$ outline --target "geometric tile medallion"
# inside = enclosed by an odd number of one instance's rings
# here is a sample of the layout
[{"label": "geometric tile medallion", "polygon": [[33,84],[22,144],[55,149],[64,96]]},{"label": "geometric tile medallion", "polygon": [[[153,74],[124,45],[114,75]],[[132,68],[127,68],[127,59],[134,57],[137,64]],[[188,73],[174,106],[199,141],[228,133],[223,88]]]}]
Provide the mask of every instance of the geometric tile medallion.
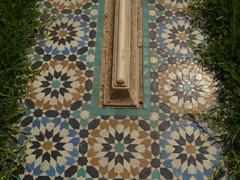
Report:
[{"label": "geometric tile medallion", "polygon": [[126,119],[118,119],[110,118],[106,120],[101,122],[94,130],[90,132],[88,139],[89,148],[88,155],[89,163],[93,166],[98,168],[101,176],[111,178],[118,178],[129,179],[136,178],[143,179],[149,169],[151,158],[151,141],[147,127],[140,127],[138,123],[132,120]]},{"label": "geometric tile medallion", "polygon": [[32,122],[32,127],[29,133],[30,133],[32,137],[27,145],[26,150],[27,157],[26,160],[27,164],[26,165],[26,171],[33,174],[36,177],[40,175],[55,176],[63,174],[66,169],[72,165],[75,164],[79,155],[78,146],[80,138],[77,132],[69,125],[67,121],[61,120],[60,118],[56,118],[50,121],[48,118],[38,118]]},{"label": "geometric tile medallion", "polygon": [[90,28],[86,25],[88,24],[82,25],[80,24],[84,22],[79,22],[71,18],[65,17],[55,21],[49,29],[48,32],[48,36],[49,40],[46,43],[47,47],[50,44],[55,51],[63,52],[67,50],[76,48],[80,45],[86,47],[89,38],[87,34],[88,32],[89,34]]},{"label": "geometric tile medallion", "polygon": [[173,123],[169,121],[161,123],[159,127],[160,135],[160,150],[161,148],[160,156],[162,176],[167,179],[171,179],[174,177],[181,179],[204,179],[211,176],[214,167],[216,167],[218,161],[218,157],[217,157],[219,145],[213,143],[208,134],[202,132],[194,123],[178,122]]},{"label": "geometric tile medallion", "polygon": [[35,103],[38,108],[42,108],[44,110],[48,110],[53,108],[57,110],[61,110],[70,106],[73,101],[81,100],[84,92],[84,87],[85,77],[84,70],[82,70],[81,66],[78,66],[71,62],[67,61],[53,61],[55,60],[44,63],[42,66],[44,70],[41,75],[37,76],[35,80],[30,84],[29,89],[30,96],[28,97]]},{"label": "geometric tile medallion", "polygon": [[[158,82],[160,87],[159,90],[159,96],[162,102],[165,102],[174,112],[183,114],[190,112],[202,112],[207,110],[208,108],[213,106],[215,101],[214,93],[216,89],[212,80],[211,75],[207,74],[201,67],[193,62],[188,62],[190,63],[182,64],[178,63],[171,65],[164,71],[159,73],[159,77]],[[213,96],[209,96],[210,93]]]},{"label": "geometric tile medallion", "polygon": [[188,60],[186,59],[191,59],[193,56],[193,51],[190,46],[200,44],[203,42],[203,36],[197,30],[193,30],[192,31],[191,26],[189,21],[185,16],[177,14],[171,14],[171,16],[166,18],[163,22],[158,22],[156,33],[159,48],[161,49],[161,54],[169,58],[173,61],[172,59],[177,59],[181,61]]}]

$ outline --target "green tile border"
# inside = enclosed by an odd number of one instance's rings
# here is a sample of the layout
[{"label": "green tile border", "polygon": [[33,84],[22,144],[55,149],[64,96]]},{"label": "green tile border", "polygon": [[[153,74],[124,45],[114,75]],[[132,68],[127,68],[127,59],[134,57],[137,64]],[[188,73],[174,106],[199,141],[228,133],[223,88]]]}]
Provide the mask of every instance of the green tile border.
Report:
[{"label": "green tile border", "polygon": [[93,92],[91,105],[89,107],[92,116],[105,115],[110,115],[133,116],[141,116],[147,118],[149,118],[150,110],[151,112],[150,103],[150,98],[151,94],[150,89],[150,78],[149,55],[149,29],[148,27],[149,23],[148,4],[148,0],[144,0],[142,1],[143,9],[143,92],[144,102],[143,109],[133,109],[125,108],[127,109],[109,108],[100,108],[99,105],[100,82],[101,66],[101,57],[103,33],[104,18],[104,14],[105,0],[100,3],[99,2],[97,31],[96,48],[94,66]]}]

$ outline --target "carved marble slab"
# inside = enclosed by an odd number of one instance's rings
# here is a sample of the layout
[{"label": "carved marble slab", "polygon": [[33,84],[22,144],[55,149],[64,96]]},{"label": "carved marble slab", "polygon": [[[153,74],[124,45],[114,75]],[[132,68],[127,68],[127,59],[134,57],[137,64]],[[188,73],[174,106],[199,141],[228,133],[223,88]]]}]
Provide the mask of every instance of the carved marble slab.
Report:
[{"label": "carved marble slab", "polygon": [[102,67],[102,82],[101,86],[102,94],[102,106],[121,107],[129,107],[138,108],[141,106],[142,102],[141,74],[142,56],[141,40],[142,36],[141,11],[141,0],[106,0],[105,13],[105,21],[103,38]]}]

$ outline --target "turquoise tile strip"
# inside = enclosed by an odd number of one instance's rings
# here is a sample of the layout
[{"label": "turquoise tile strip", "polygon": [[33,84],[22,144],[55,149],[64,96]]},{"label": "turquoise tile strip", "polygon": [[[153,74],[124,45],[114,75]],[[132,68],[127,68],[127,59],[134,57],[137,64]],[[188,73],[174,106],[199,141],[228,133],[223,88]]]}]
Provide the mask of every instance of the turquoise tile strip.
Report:
[{"label": "turquoise tile strip", "polygon": [[99,99],[101,76],[100,78],[101,72],[101,68],[102,46],[103,35],[104,17],[104,13],[105,1],[99,4],[99,11],[97,32],[96,49],[94,67],[94,71],[93,92],[92,101],[90,107],[89,107],[92,116],[105,115],[111,115],[134,116],[142,116],[142,117],[147,119],[149,118],[150,110],[150,80],[149,53],[149,32],[148,25],[149,21],[148,8],[148,2],[147,0],[143,0],[142,2],[143,18],[143,92],[144,102],[143,109],[131,109],[127,108],[122,109],[114,108],[100,108],[99,105]]}]

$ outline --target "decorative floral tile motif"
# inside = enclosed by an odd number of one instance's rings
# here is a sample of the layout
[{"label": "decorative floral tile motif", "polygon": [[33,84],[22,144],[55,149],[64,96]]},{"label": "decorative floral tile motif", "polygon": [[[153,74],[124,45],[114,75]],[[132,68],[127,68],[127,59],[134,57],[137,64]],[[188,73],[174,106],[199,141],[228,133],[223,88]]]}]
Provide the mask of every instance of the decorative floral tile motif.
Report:
[{"label": "decorative floral tile motif", "polygon": [[80,23],[71,19],[67,18],[63,18],[63,19],[55,21],[53,25],[49,28],[48,32],[49,32],[48,36],[49,40],[46,44],[47,46],[52,44],[52,48],[62,52],[66,49],[76,48],[79,46],[85,46],[88,41],[88,34],[90,29],[87,24],[81,23],[83,24],[79,26]]},{"label": "decorative floral tile motif", "polygon": [[78,55],[82,55],[88,51],[88,48],[94,47],[95,45],[95,30],[90,28],[95,28],[96,24],[93,22],[94,23],[89,22],[90,20],[88,16],[85,20],[85,21],[81,19],[78,19],[78,17],[71,17],[65,16],[67,17],[59,18],[49,27],[48,32],[47,41],[46,39],[42,42],[39,43],[40,47],[42,43],[45,46],[46,52],[52,52],[53,55],[59,55],[63,54],[64,55],[73,54]]},{"label": "decorative floral tile motif", "polygon": [[[150,164],[151,158],[151,141],[148,130],[149,130],[148,126],[144,127],[145,123],[144,121],[138,123],[128,119],[115,119],[110,117],[109,119],[103,121],[97,120],[92,124],[96,127],[90,132],[88,140],[89,149],[88,154],[89,163],[94,167],[98,167],[100,175],[106,178],[117,178],[130,179],[135,178],[144,179],[143,177],[147,178],[147,173],[150,169],[148,168]],[[87,127],[91,129],[91,126]]]},{"label": "decorative floral tile motif", "polygon": [[166,104],[175,112],[179,113],[198,112],[206,111],[210,107],[214,105],[214,93],[216,89],[214,86],[213,80],[211,79],[211,75],[203,71],[202,68],[193,62],[185,64],[179,64],[179,63],[172,65],[167,69],[163,72],[159,73],[159,91],[160,101]]},{"label": "decorative floral tile motif", "polygon": [[[40,61],[42,56],[45,61],[50,59],[50,56],[55,59],[62,60],[64,56],[69,58],[72,61],[76,61],[76,59],[84,59],[88,51],[95,47],[96,35],[96,28],[98,13],[98,4],[91,1],[83,4],[78,10],[72,11],[68,9],[64,9],[63,11],[53,14],[47,10],[42,18],[45,22],[47,18],[52,22],[48,29],[47,37],[38,40],[36,47],[32,48],[37,52],[33,54],[35,59],[36,60]],[[48,8],[49,5],[44,4],[44,10]],[[64,2],[69,2],[67,1],[61,1]]]},{"label": "decorative floral tile motif", "polygon": [[40,76],[37,76],[35,80],[30,84],[29,89],[30,94],[29,98],[34,101],[37,107],[46,110],[52,109],[59,110],[70,107],[72,102],[79,100],[81,100],[84,92],[84,86],[85,78],[84,74],[85,66],[84,64],[80,62],[76,64],[68,61],[50,61],[43,64],[42,66],[44,70]]},{"label": "decorative floral tile motif", "polygon": [[176,178],[185,179],[205,179],[210,176],[211,176],[213,168],[216,167],[218,160],[219,146],[213,143],[209,136],[200,129],[193,123],[179,122],[173,123],[169,121],[165,121],[159,125],[160,137],[160,147],[161,151],[160,153],[160,157],[162,172],[162,176],[167,179],[172,179]]},{"label": "decorative floral tile motif", "polygon": [[78,146],[80,139],[77,133],[74,129],[69,126],[68,122],[61,119],[57,118],[50,120],[46,118],[38,118],[33,121],[30,129],[23,129],[32,135],[32,137],[27,145],[26,152],[27,156],[25,161],[27,162],[25,166],[26,172],[31,173],[36,177],[43,175],[51,176],[55,177],[55,176],[63,174],[66,169],[76,163],[79,155]]},{"label": "decorative floral tile motif", "polygon": [[163,22],[159,23],[157,26],[157,42],[158,40],[160,50],[159,51],[163,52],[161,55],[171,58],[175,58],[181,61],[188,60],[186,59],[191,59],[193,56],[193,51],[190,47],[191,45],[195,45],[199,44],[203,42],[203,36],[196,30],[192,30],[189,22],[184,16],[176,15],[173,14],[170,18],[168,18]]}]

